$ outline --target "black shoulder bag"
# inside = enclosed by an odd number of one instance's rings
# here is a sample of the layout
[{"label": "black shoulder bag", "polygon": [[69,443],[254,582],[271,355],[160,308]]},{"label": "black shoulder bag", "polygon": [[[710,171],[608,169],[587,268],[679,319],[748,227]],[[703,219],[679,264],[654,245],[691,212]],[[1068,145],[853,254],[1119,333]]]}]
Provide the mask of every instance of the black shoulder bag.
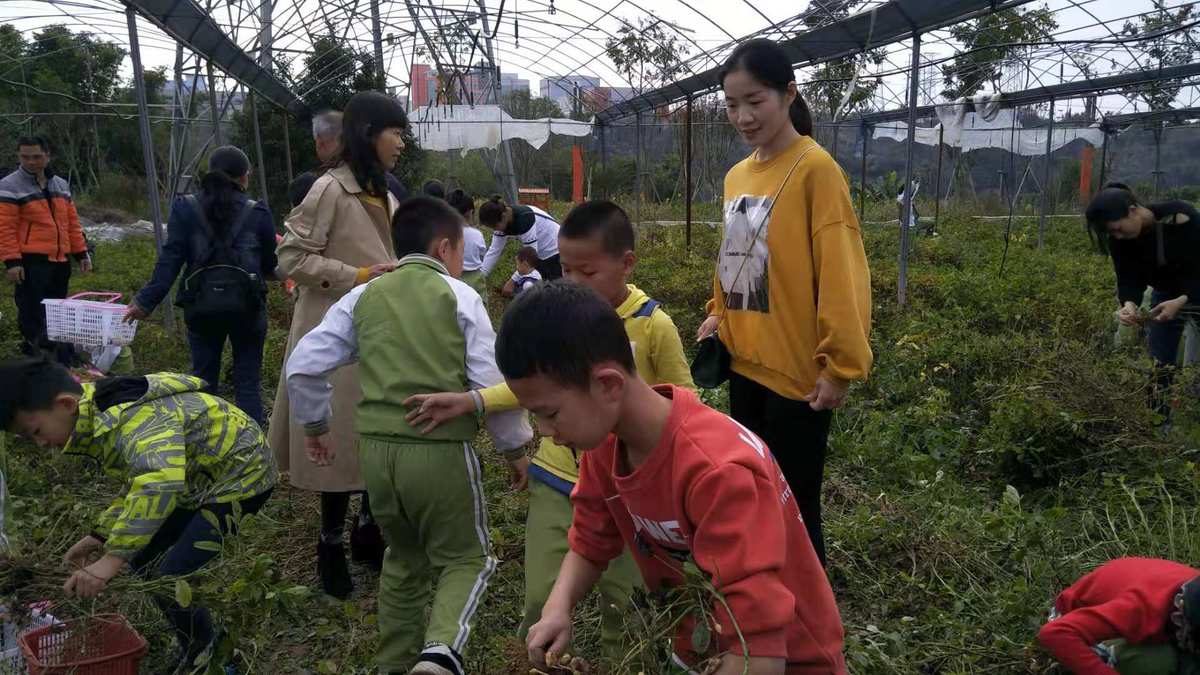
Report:
[{"label": "black shoulder bag", "polygon": [[[717,388],[729,379],[731,371],[731,352],[719,338],[719,329],[728,308],[724,300],[717,325],[711,333],[700,341],[696,355],[691,365],[691,373],[694,383],[699,387],[707,389]],[[800,162],[817,145],[813,144],[801,153],[792,166],[777,190],[749,245],[751,248],[758,240],[762,229],[768,221],[780,195]],[[750,257],[747,251],[730,286],[736,285]],[[718,250],[718,265],[721,254]]]}]

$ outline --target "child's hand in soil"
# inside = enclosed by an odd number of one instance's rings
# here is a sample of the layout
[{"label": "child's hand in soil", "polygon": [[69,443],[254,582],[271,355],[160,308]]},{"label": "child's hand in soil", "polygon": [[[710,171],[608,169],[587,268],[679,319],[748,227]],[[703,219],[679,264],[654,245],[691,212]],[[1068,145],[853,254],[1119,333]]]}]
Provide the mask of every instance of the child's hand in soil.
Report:
[{"label": "child's hand in soil", "polygon": [[528,485],[528,472],[531,461],[527,456],[509,462],[510,474],[510,486],[513,490],[518,492],[526,490]]},{"label": "child's hand in soil", "polygon": [[403,401],[403,405],[411,410],[406,416],[406,420],[413,428],[419,428],[421,434],[428,434],[445,422],[477,411],[470,392],[448,392],[442,393],[413,395]]},{"label": "child's hand in soil", "polygon": [[541,619],[530,628],[526,641],[529,661],[539,668],[554,667],[552,663],[557,663],[560,659],[559,655],[565,653],[572,637],[571,617],[569,613],[546,612],[544,608]]},{"label": "child's hand in soil", "polygon": [[87,565],[88,560],[95,551],[100,550],[103,546],[103,542],[89,534],[83,537],[68,550],[63,558],[64,563],[74,569],[82,569]]},{"label": "child's hand in soil", "polygon": [[126,562],[122,559],[108,554],[96,562],[72,574],[63,585],[64,592],[68,597],[91,598],[100,594],[105,588],[109,580],[118,575]]}]

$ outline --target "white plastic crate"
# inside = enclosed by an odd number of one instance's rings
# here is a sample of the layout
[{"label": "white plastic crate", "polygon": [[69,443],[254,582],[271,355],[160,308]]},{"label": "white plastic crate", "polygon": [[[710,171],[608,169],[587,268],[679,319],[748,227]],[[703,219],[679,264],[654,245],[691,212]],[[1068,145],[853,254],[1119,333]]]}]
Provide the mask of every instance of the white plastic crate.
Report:
[{"label": "white plastic crate", "polygon": [[[39,607],[34,607],[31,614],[32,618],[28,625],[20,628],[8,621],[0,619],[0,665],[0,675],[27,675],[28,671],[25,659],[18,643],[18,637],[21,632],[50,625],[58,621]],[[0,604],[0,616],[5,615],[5,607]]]},{"label": "white plastic crate", "polygon": [[[71,343],[85,347],[124,346],[131,344],[136,332],[137,322],[126,324],[123,320],[128,307],[114,302],[122,296],[118,293],[80,293],[65,299],[50,299],[44,300],[48,338],[53,341]],[[84,297],[101,297],[105,301],[85,300]]]}]

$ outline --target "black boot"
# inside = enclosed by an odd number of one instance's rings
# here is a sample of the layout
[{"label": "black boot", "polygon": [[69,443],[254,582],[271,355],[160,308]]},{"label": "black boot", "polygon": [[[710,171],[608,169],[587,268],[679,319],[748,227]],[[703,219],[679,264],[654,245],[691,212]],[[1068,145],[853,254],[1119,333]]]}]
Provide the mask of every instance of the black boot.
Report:
[{"label": "black boot", "polygon": [[382,537],[380,529],[374,521],[357,526],[352,530],[350,539],[351,559],[355,562],[369,565],[377,572],[381,571],[386,544]]},{"label": "black boot", "polygon": [[350,575],[345,555],[344,545],[340,543],[330,544],[318,542],[318,573],[324,593],[343,600],[349,597],[353,589],[353,582]]}]

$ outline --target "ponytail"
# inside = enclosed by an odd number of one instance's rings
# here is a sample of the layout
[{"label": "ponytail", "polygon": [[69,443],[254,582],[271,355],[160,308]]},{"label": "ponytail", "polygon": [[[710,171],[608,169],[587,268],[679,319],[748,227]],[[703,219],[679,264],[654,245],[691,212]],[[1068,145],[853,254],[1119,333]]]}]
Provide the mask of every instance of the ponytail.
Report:
[{"label": "ponytail", "polygon": [[789,116],[796,131],[802,135],[808,136],[812,136],[813,132],[813,119],[809,107],[801,94],[797,92],[796,97],[793,101],[789,109]]},{"label": "ponytail", "polygon": [[209,169],[201,179],[201,200],[205,216],[215,233],[221,232],[230,225],[241,209],[241,201],[236,197],[244,191],[239,180],[249,172],[249,161],[245,153],[235,146],[223,146],[213,151],[209,158],[208,165]]}]

